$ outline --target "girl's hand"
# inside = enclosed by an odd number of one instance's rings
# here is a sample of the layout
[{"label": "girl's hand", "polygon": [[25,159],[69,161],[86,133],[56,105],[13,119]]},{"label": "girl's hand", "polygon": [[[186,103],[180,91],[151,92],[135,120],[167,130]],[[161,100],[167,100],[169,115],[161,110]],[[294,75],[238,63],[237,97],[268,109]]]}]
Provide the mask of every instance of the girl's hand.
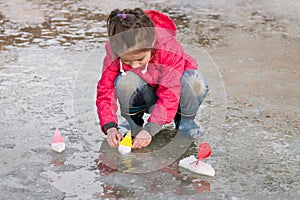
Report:
[{"label": "girl's hand", "polygon": [[136,148],[140,148],[148,146],[151,142],[152,140],[152,136],[145,130],[141,130],[134,139],[132,148],[134,149]]},{"label": "girl's hand", "polygon": [[110,146],[113,147],[117,147],[119,146],[118,141],[119,139],[120,141],[123,137],[121,133],[116,129],[118,128],[112,127],[114,128],[109,128],[107,131],[107,140]]}]

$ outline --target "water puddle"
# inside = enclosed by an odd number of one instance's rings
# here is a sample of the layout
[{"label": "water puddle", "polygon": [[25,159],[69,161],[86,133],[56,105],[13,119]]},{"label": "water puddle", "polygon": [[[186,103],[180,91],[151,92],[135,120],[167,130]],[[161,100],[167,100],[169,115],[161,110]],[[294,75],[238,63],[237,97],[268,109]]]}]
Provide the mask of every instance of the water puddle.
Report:
[{"label": "water puddle", "polygon": [[106,19],[107,15],[100,10],[93,10],[83,7],[74,6],[73,2],[67,1],[63,3],[51,2],[35,2],[45,15],[45,20],[42,24],[26,25],[7,19],[4,15],[0,14],[0,24],[2,28],[0,31],[0,48],[2,49],[9,44],[18,47],[27,47],[32,44],[42,47],[55,46],[62,46],[66,48],[77,43],[84,41],[87,46],[91,45],[96,46],[100,43],[105,42],[106,30]]},{"label": "water puddle", "polygon": [[[151,1],[87,1],[69,0],[65,1],[25,0],[6,1],[0,2],[0,76],[1,174],[1,198],[6,199],[14,198],[49,199],[219,199],[296,199],[299,195],[299,136],[300,116],[299,105],[299,32],[298,2],[293,0],[271,2],[264,0],[260,3],[249,1],[244,2],[184,1],[155,0]],[[96,84],[100,76],[104,45],[106,41],[106,18],[110,7],[117,5],[143,6],[149,9],[157,9],[171,16],[178,26],[178,38],[188,52],[195,57],[201,70],[208,80],[211,91],[196,117],[206,132],[202,140],[194,140],[182,155],[171,162],[158,167],[155,171],[145,167],[145,173],[134,173],[137,168],[141,171],[143,163],[132,163],[133,157],[121,158],[116,149],[109,148],[104,136],[100,133],[95,104],[95,96]],[[211,144],[213,151],[212,157],[207,160],[216,170],[216,176],[211,178],[199,175],[178,167],[178,161],[185,156],[197,153],[197,146],[204,140]],[[58,126],[66,142],[66,151],[61,154],[57,154],[51,151],[49,143]],[[153,143],[152,149],[144,149],[135,152],[147,157],[149,152],[161,149],[165,143],[170,145],[175,133],[167,129],[168,137],[157,136],[157,143]],[[113,166],[110,162],[118,162],[118,167]],[[293,9],[293,13],[286,9]]]}]

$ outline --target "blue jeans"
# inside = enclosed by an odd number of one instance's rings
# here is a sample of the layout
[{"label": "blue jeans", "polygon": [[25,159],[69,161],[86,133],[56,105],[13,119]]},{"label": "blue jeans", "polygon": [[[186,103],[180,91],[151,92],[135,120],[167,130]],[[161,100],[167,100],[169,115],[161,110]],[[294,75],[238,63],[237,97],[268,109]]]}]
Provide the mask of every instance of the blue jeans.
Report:
[{"label": "blue jeans", "polygon": [[[133,72],[126,72],[125,76],[120,75],[116,78],[115,83],[115,87],[118,100],[119,100],[122,115],[132,126],[132,121],[140,127],[142,127],[144,123],[142,119],[144,112],[150,113],[158,98],[155,89],[136,74]],[[208,86],[207,82],[200,72],[196,70],[186,70],[183,74],[181,78],[181,83],[182,89],[181,91],[180,102],[177,113],[181,116],[194,118],[203,100],[206,96],[208,92]]]}]

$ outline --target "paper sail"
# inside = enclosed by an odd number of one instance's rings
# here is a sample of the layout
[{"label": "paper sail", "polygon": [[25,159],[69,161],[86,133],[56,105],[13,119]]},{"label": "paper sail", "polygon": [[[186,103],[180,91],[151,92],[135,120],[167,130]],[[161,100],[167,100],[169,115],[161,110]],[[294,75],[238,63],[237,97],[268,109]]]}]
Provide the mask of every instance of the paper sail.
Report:
[{"label": "paper sail", "polygon": [[122,154],[130,153],[131,152],[132,142],[131,131],[129,130],[124,138],[120,141],[118,151]]},{"label": "paper sail", "polygon": [[195,156],[194,155],[190,155],[192,156],[183,159],[179,161],[179,166],[180,166],[189,170],[196,173],[209,176],[213,176],[215,175],[215,171],[211,166],[210,164],[199,161],[197,165],[197,160]]},{"label": "paper sail", "polygon": [[209,157],[210,156],[212,152],[211,148],[209,144],[205,142],[204,142],[200,144],[198,148],[198,159],[197,163],[198,162],[204,159]]},{"label": "paper sail", "polygon": [[65,144],[64,140],[61,135],[59,129],[57,128],[54,135],[52,140],[51,143],[51,148],[55,151],[59,153],[60,153],[65,150]]}]

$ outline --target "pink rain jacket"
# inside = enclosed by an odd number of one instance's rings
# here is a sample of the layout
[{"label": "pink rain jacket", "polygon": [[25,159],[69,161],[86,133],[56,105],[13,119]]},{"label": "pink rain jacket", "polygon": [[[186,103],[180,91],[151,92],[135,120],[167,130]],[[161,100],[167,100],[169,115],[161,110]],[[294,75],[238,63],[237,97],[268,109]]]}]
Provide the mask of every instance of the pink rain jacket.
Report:
[{"label": "pink rain jacket", "polygon": [[[158,97],[158,99],[150,116],[148,121],[156,124],[163,125],[171,122],[177,113],[179,103],[181,88],[180,81],[183,71],[190,69],[198,69],[196,61],[190,56],[186,54],[181,46],[176,39],[176,26],[172,19],[160,12],[152,10],[146,10],[145,12],[155,25],[156,31],[155,51],[151,53],[154,55],[149,62],[147,71],[143,74],[141,71],[146,67],[133,68],[129,65],[123,63],[123,68],[125,71],[132,71],[137,74],[154,88]],[[118,124],[117,114],[116,113],[118,108],[114,84],[115,79],[120,73],[120,64],[119,60],[111,50],[109,43],[106,43],[106,55],[103,63],[102,76],[98,83],[96,105],[102,131],[104,132],[103,126],[108,123],[112,122]]]}]

